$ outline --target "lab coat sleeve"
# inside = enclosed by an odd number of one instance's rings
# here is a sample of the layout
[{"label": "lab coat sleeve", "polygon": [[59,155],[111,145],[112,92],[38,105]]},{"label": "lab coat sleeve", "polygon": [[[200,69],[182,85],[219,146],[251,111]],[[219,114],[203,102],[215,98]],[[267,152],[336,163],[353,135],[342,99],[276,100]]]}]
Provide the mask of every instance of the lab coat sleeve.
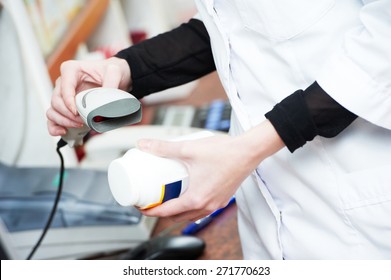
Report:
[{"label": "lab coat sleeve", "polygon": [[141,98],[149,94],[192,81],[216,70],[210,43],[209,35],[202,21],[196,19],[192,19],[187,23],[181,24],[180,26],[170,31],[163,33],[123,50],[116,54],[116,57],[125,59],[128,63],[131,70],[132,78],[132,94],[138,98]]},{"label": "lab coat sleeve", "polygon": [[323,67],[317,79],[318,84],[335,100],[350,111],[364,119],[384,128],[391,129],[391,0],[380,0],[376,1],[364,1],[365,5],[361,8],[359,16],[360,20],[360,24],[346,33],[342,44],[338,51],[333,54]]}]

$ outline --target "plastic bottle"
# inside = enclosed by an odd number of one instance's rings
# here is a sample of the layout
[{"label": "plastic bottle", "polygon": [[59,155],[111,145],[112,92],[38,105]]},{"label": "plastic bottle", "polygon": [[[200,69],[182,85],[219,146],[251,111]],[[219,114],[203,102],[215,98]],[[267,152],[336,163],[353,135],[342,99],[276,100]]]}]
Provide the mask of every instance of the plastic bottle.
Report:
[{"label": "plastic bottle", "polygon": [[[136,148],[132,148],[125,153],[123,157],[113,160],[110,164],[108,170],[108,178],[110,189],[116,201],[123,206],[135,206],[141,209],[146,209],[154,207],[161,204],[170,199],[179,197],[188,188],[188,175],[187,170],[183,163],[177,160],[159,157],[142,151]],[[201,132],[189,135],[174,140],[182,140],[197,139],[211,136],[214,134],[206,130]]]}]

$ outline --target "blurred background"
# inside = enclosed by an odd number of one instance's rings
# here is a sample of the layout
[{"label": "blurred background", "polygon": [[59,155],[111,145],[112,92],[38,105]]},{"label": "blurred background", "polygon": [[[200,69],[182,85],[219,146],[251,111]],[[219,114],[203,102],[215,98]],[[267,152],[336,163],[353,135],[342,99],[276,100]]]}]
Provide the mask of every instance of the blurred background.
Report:
[{"label": "blurred background", "polygon": [[[45,113],[49,105],[53,85],[59,74],[61,62],[71,59],[100,59],[110,57],[123,48],[170,29],[192,17],[196,12],[193,0],[28,0],[1,0],[2,10],[0,17],[0,87],[1,101],[0,110],[2,119],[7,121],[1,123],[0,158],[2,162],[22,166],[57,164],[57,157],[54,150],[41,153],[49,146],[54,146],[58,139],[48,138]],[[72,153],[66,153],[68,164],[76,159]]]}]

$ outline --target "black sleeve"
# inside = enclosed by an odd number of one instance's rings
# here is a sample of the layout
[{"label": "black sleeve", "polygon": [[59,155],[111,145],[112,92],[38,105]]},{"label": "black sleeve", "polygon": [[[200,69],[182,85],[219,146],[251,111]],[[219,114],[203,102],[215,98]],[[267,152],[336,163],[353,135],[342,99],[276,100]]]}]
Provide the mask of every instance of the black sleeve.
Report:
[{"label": "black sleeve", "polygon": [[132,94],[138,98],[141,98],[148,94],[186,83],[201,77],[216,70],[212,54],[209,36],[205,27],[202,21],[195,19],[191,19],[188,23],[184,23],[177,28],[137,44],[119,52],[116,57],[122,58],[126,60],[130,66],[132,78]]},{"label": "black sleeve", "polygon": [[317,82],[315,82],[305,90],[298,90],[284,99],[265,115],[270,121],[289,150],[292,152],[304,145],[307,141],[311,141],[317,135],[328,138],[335,137],[353,122],[358,117],[343,107],[333,99],[319,86]]}]

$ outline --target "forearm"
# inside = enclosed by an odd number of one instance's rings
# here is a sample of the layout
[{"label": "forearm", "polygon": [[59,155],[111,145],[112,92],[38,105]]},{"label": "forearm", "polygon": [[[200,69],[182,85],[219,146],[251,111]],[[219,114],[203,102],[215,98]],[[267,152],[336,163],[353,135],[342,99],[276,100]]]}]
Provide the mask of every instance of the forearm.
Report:
[{"label": "forearm", "polygon": [[248,169],[253,170],[266,158],[273,155],[281,149],[285,147],[284,143],[274,127],[269,120],[266,120],[242,134],[237,137],[235,145],[233,145],[244,157],[245,161],[241,163],[247,165]]},{"label": "forearm", "polygon": [[188,22],[171,31],[164,33],[133,46],[118,53],[116,57],[125,59],[128,63],[132,74],[132,94],[139,98],[151,93],[163,90],[167,88],[177,86],[199,78],[215,70],[215,66],[211,49],[209,36],[203,24],[200,20],[193,19]]}]

